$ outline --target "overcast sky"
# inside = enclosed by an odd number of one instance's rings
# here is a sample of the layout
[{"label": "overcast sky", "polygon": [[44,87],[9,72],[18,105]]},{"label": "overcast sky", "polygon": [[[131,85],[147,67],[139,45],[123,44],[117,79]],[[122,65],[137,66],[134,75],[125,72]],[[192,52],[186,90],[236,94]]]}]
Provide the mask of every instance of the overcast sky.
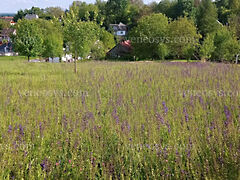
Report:
[{"label": "overcast sky", "polygon": [[[30,8],[33,6],[38,6],[36,7],[44,8],[52,6],[57,6],[61,7],[65,9],[69,7],[69,5],[74,1],[72,0],[0,0],[0,13],[16,13],[19,9],[23,9]],[[84,1],[89,3],[93,3],[96,1],[94,0],[86,0]],[[152,0],[144,0],[145,3],[149,3],[153,1],[155,0]],[[156,1],[160,1],[158,0],[156,0]]]}]

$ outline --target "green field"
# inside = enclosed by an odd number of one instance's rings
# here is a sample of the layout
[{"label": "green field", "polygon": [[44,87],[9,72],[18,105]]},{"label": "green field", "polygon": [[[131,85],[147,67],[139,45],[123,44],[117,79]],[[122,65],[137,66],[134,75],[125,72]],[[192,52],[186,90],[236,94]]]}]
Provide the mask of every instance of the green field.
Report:
[{"label": "green field", "polygon": [[78,64],[78,74],[73,74],[73,64],[28,63],[24,60],[13,60],[0,58],[0,179],[126,179],[239,179],[240,173],[240,66],[206,63],[190,63],[166,62],[162,63],[108,62],[86,62]]}]

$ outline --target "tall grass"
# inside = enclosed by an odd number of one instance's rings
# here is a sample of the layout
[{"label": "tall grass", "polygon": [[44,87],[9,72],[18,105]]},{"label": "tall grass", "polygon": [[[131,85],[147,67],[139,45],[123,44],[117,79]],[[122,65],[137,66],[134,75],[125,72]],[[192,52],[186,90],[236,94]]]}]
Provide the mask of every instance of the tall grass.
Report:
[{"label": "tall grass", "polygon": [[0,61],[0,179],[7,179],[112,179],[237,179],[240,175],[240,71],[238,66],[220,64],[182,63],[137,63],[89,62],[77,64],[79,71],[77,75],[73,73],[73,64],[30,63],[11,61]]}]

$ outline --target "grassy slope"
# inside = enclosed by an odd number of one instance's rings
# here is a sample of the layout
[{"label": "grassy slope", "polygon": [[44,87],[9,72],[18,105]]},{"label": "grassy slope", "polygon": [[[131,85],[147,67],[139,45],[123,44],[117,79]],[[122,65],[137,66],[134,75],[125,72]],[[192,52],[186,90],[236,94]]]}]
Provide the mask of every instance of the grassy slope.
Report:
[{"label": "grassy slope", "polygon": [[[239,176],[240,162],[239,140],[240,114],[239,104],[240,88],[240,78],[239,67],[221,64],[177,63],[161,63],[87,62],[78,64],[79,72],[76,76],[73,72],[73,64],[25,63],[26,61],[19,61],[1,60],[0,65],[0,155],[0,178],[12,177],[30,179],[37,178],[87,178],[91,179],[101,177],[106,179],[125,177],[136,179],[156,179],[172,177],[178,179],[192,178],[235,179]],[[231,95],[226,94],[218,95],[220,91],[236,93]]]}]

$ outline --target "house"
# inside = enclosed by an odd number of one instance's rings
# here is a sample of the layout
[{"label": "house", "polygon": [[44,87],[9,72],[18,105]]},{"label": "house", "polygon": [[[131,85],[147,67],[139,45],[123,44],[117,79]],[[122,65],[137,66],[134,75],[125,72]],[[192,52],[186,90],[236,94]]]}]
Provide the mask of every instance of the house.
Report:
[{"label": "house", "polygon": [[11,40],[11,35],[16,35],[16,30],[12,28],[7,28],[3,29],[0,33],[0,44],[3,43],[4,40],[8,42],[12,41]]},{"label": "house", "polygon": [[34,14],[27,14],[25,17],[25,19],[30,20],[34,19],[38,19],[40,17],[38,15]]},{"label": "house", "polygon": [[16,30],[12,28],[6,28],[8,29],[3,29],[0,33],[0,55],[9,55],[7,54],[12,55],[13,53],[13,48],[11,40],[11,38],[10,38],[12,34],[16,34]]},{"label": "house", "polygon": [[112,58],[119,58],[128,56],[132,51],[131,41],[129,40],[124,40],[119,43],[107,53],[107,57]]},{"label": "house", "polygon": [[128,29],[127,25],[124,24],[120,22],[119,24],[110,24],[110,28],[114,31],[114,35],[119,36],[126,36],[127,35]]},{"label": "house", "polygon": [[4,20],[10,23],[10,25],[15,25],[15,23],[13,19],[15,18],[11,16],[2,16],[4,17],[0,17],[1,20]]}]

